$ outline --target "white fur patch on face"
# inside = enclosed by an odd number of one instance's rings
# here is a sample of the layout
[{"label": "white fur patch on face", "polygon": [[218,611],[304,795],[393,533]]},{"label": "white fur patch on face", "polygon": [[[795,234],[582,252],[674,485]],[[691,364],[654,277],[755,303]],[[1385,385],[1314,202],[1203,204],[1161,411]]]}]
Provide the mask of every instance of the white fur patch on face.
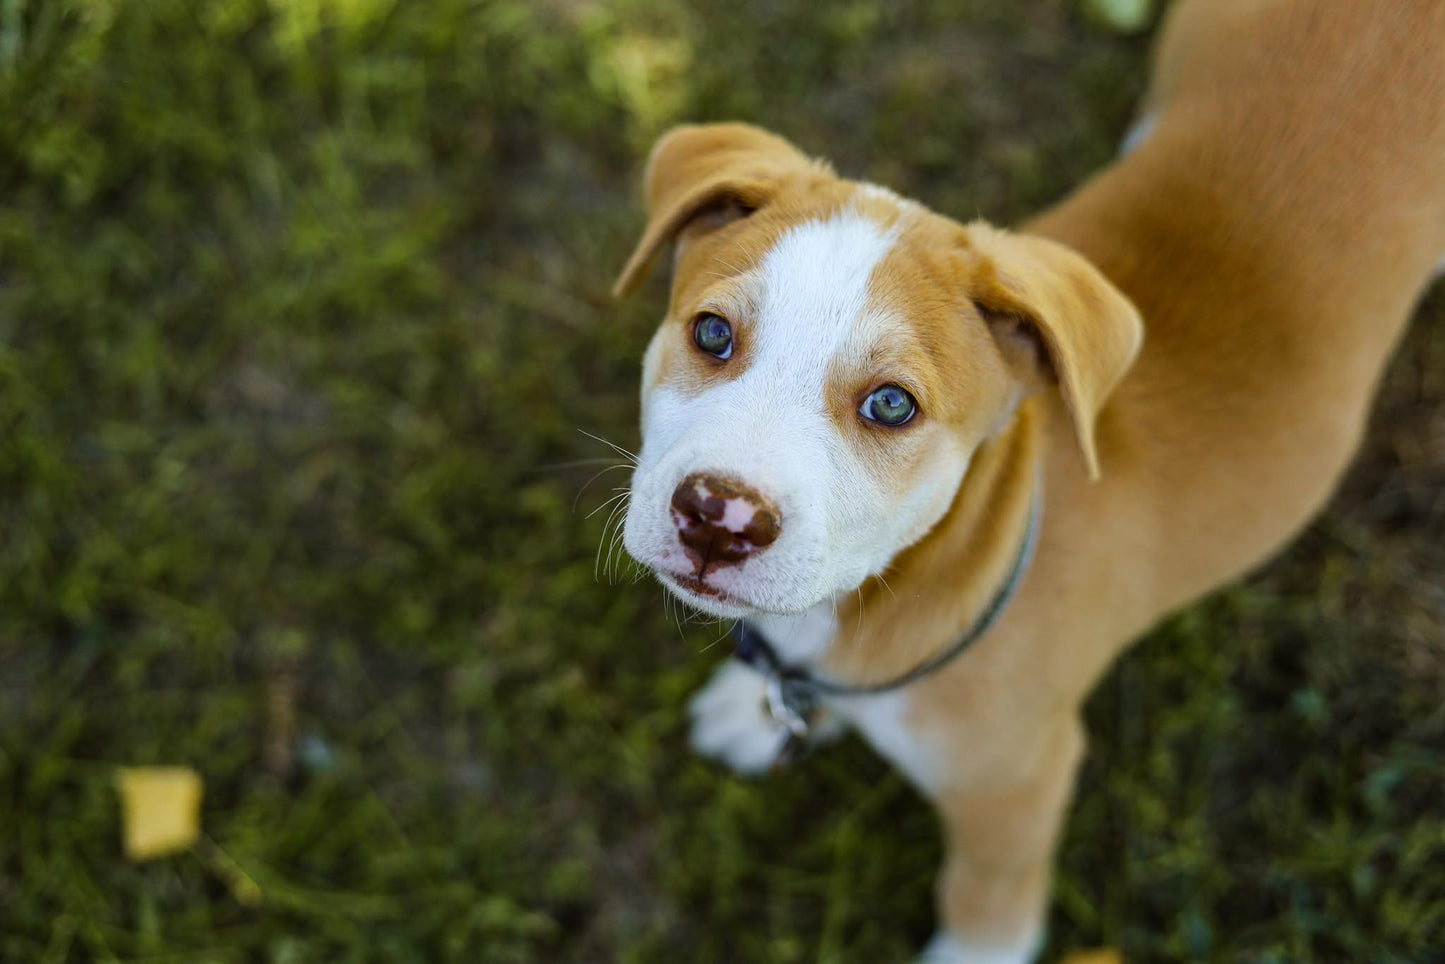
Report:
[{"label": "white fur patch on face", "polygon": [[[904,492],[881,477],[828,413],[827,377],[836,358],[866,358],[869,349],[904,330],[905,322],[871,300],[875,273],[897,240],[898,224],[883,225],[853,209],[799,224],[783,234],[752,271],[742,277],[739,303],[750,307],[731,320],[748,367],[736,377],[693,392],[669,385],[644,386],[642,448],[624,533],[625,546],[637,560],[657,571],[669,588],[695,607],[722,617],[752,616],[760,612],[798,613],[859,585],[930,528],[946,509],[967,464],[968,454],[943,444]],[[698,471],[738,480],[775,504],[783,522],[776,542],[737,565],[708,568],[705,578],[714,595],[698,595],[667,577],[695,575],[694,566],[680,546],[670,508],[671,493],[683,478]]]},{"label": "white fur patch on face", "polygon": [[822,375],[833,355],[855,328],[871,320],[863,317],[873,271],[897,240],[897,230],[883,230],[876,222],[850,211],[826,221],[810,221],[787,232],[769,252],[761,265],[762,324],[758,325],[758,361],[766,362],[773,373],[807,379],[796,387],[822,390]]}]

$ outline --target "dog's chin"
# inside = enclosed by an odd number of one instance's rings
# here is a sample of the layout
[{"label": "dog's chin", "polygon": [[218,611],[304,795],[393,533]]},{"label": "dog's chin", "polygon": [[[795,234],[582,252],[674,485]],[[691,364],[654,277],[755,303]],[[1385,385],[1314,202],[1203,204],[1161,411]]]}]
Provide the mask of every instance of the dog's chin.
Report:
[{"label": "dog's chin", "polygon": [[747,600],[717,588],[696,577],[656,570],[656,576],[666,589],[687,605],[713,616],[726,619],[745,619],[764,611]]}]

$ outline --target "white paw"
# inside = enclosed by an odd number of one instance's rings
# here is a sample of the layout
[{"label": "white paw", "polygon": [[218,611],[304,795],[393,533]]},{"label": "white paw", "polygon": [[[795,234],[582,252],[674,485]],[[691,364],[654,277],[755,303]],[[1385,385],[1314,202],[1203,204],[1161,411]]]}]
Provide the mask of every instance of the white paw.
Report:
[{"label": "white paw", "polygon": [[731,659],[719,668],[707,685],[694,696],[689,705],[689,712],[692,719],[691,744],[698,754],[715,759],[741,774],[755,775],[764,773],[776,763],[787,741],[788,731],[770,715],[766,707],[766,679],[754,669]]},{"label": "white paw", "polygon": [[933,939],[921,954],[916,964],[1030,964],[1034,961],[1041,942],[1037,938],[1029,939],[1014,947],[994,945],[984,946],[962,940],[941,930]]}]

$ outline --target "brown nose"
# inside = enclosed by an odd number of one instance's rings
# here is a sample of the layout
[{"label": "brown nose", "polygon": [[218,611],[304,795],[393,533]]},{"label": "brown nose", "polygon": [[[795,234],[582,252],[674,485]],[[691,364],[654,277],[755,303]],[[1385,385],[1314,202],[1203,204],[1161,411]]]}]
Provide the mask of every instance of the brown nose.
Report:
[{"label": "brown nose", "polygon": [[779,511],[764,496],[743,484],[703,473],[695,473],[684,478],[673,493],[671,503],[680,541],[701,575],[709,565],[734,565],[774,542],[779,534],[781,522]]}]

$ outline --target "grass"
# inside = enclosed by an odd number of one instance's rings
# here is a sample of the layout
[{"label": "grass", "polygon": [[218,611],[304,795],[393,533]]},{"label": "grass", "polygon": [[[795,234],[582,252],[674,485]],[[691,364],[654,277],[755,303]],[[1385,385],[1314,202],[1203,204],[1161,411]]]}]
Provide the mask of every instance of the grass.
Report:
[{"label": "grass", "polygon": [[[662,299],[662,280],[622,305],[606,295],[638,226],[636,176],[650,139],[676,119],[745,117],[953,215],[1012,221],[1040,208],[1108,159],[1143,85],[1148,41],[1103,32],[1068,2],[738,0],[733,3],[326,0],[0,0],[0,959],[7,961],[902,961],[929,933],[938,837],[926,807],[854,739],[761,786],[734,780],[688,755],[681,705],[724,654],[715,626],[675,625],[654,585],[597,580],[593,565],[617,471],[586,481],[617,458],[582,431],[634,446],[637,363]],[[1445,299],[1435,293],[1391,368],[1368,445],[1332,509],[1293,549],[1250,582],[1171,620],[1125,658],[1088,705],[1093,744],[1062,852],[1049,951],[1111,943],[1137,961],[1439,961],[1445,942],[1445,600],[1437,577],[1445,561]],[[204,840],[188,854],[137,866],[120,857],[115,766],[190,763],[205,775]]]}]

